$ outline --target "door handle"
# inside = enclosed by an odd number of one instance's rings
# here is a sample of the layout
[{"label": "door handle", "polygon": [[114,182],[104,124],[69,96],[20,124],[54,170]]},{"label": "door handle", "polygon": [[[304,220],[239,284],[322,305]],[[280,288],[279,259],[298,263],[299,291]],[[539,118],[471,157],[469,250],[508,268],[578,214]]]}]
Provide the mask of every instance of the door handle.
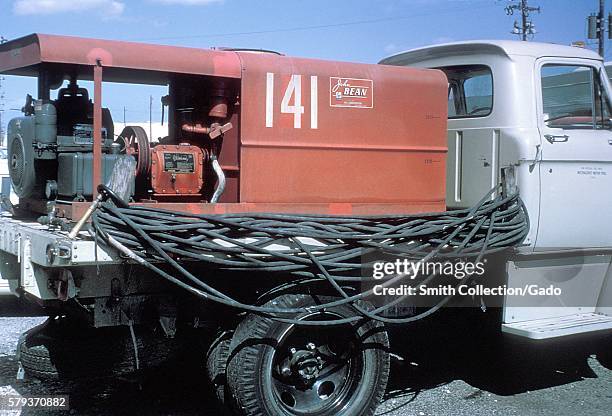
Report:
[{"label": "door handle", "polygon": [[552,144],[555,143],[566,142],[570,139],[568,135],[555,135],[545,134],[544,137],[548,142]]}]

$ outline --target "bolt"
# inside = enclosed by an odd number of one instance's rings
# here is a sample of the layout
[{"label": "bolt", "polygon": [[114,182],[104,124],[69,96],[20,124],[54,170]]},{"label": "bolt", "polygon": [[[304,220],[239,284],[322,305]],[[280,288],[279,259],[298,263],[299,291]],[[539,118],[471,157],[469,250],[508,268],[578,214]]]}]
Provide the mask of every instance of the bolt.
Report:
[{"label": "bolt", "polygon": [[310,342],[306,345],[307,350],[314,351],[316,349],[316,345],[314,343]]},{"label": "bolt", "polygon": [[283,367],[281,370],[281,374],[285,377],[287,377],[291,375],[291,369],[288,367]]},{"label": "bolt", "polygon": [[292,347],[291,349],[290,347],[289,353],[290,351],[291,355],[295,355],[297,351],[296,348]]}]

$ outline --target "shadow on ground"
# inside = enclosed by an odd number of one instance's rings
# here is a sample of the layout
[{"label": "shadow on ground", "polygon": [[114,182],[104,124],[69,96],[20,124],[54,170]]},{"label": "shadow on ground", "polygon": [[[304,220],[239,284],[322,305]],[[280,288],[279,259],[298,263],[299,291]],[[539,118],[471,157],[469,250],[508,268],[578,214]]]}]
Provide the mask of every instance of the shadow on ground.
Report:
[{"label": "shadow on ground", "polygon": [[[169,415],[218,415],[217,408],[209,388],[203,381],[201,372],[193,363],[173,362],[160,368],[126,376],[97,378],[94,374],[90,377],[67,381],[29,379],[20,381],[14,379],[17,367],[14,357],[0,357],[0,370],[9,369],[13,371],[1,371],[0,384],[9,385],[22,396],[55,395],[68,395],[71,412],[48,411],[47,414],[112,415]],[[44,415],[44,412],[23,410],[21,415]]]},{"label": "shadow on ground", "polygon": [[[447,319],[420,323],[408,331],[402,330],[394,331],[392,338],[395,352],[401,359],[395,359],[385,399],[399,398],[399,404],[393,410],[406,406],[417,398],[420,393],[461,379],[477,390],[463,399],[474,399],[486,392],[501,396],[508,396],[545,389],[597,377],[588,363],[588,358],[594,355],[605,368],[612,369],[612,336],[608,334],[568,337],[557,340],[530,341],[500,333],[497,323],[479,321],[480,311],[455,310],[445,311]],[[478,325],[468,324],[477,321]]]},{"label": "shadow on ground", "polygon": [[[422,322],[411,328],[393,332],[394,351],[404,360],[394,359],[386,400],[397,399],[395,410],[408,405],[423,392],[449,383],[455,380],[462,380],[475,388],[474,396],[465,399],[475,398],[487,392],[502,396],[543,389],[597,376],[586,362],[589,356],[600,353],[603,347],[612,348],[612,337],[585,337],[557,342],[550,342],[528,345],[516,339],[502,337],[493,325],[467,325],[473,319],[468,312],[462,319]],[[17,368],[14,356],[0,357],[0,386],[9,386],[23,396],[34,395],[66,394],[70,396],[71,414],[88,415],[115,414],[172,415],[220,415],[211,390],[204,381],[203,362],[188,359],[188,355],[167,363],[163,367],[133,375],[116,378],[97,378],[95,373],[84,379],[69,381],[38,381],[34,379],[18,381],[14,378]],[[42,414],[46,413],[23,411],[23,415]],[[610,368],[609,356],[601,363]]]},{"label": "shadow on ground", "polygon": [[45,315],[43,309],[37,305],[12,295],[0,295],[0,317],[32,317]]}]

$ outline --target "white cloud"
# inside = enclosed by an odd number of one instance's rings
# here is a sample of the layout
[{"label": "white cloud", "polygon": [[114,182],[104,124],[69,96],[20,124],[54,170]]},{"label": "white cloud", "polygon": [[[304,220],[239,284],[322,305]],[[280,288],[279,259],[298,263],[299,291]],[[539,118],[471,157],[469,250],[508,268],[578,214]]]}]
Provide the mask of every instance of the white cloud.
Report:
[{"label": "white cloud", "polygon": [[125,2],[114,0],[80,0],[75,2],[63,0],[16,0],[13,4],[13,10],[16,15],[44,15],[60,13],[91,11],[96,11],[101,13],[106,16],[118,16],[122,14],[125,8]]},{"label": "white cloud", "polygon": [[190,6],[199,5],[206,5],[216,3],[221,3],[225,0],[154,0],[155,2],[170,5],[186,5]]}]

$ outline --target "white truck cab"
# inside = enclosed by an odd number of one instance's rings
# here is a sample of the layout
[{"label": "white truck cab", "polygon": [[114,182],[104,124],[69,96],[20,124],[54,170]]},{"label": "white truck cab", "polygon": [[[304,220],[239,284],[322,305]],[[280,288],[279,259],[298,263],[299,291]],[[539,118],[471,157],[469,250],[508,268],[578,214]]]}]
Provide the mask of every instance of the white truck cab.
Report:
[{"label": "white truck cab", "polygon": [[419,48],[384,58],[382,64],[442,69],[448,77],[448,130],[447,205],[451,208],[469,207],[498,182],[503,168],[513,166],[521,196],[527,207],[531,223],[530,232],[520,256],[508,263],[508,286],[519,286],[531,282],[543,285],[550,283],[563,289],[562,295],[551,296],[537,305],[519,305],[506,297],[503,327],[505,331],[532,338],[546,338],[612,328],[612,153],[611,89],[601,57],[590,50],[551,44],[514,41],[468,41]]}]

